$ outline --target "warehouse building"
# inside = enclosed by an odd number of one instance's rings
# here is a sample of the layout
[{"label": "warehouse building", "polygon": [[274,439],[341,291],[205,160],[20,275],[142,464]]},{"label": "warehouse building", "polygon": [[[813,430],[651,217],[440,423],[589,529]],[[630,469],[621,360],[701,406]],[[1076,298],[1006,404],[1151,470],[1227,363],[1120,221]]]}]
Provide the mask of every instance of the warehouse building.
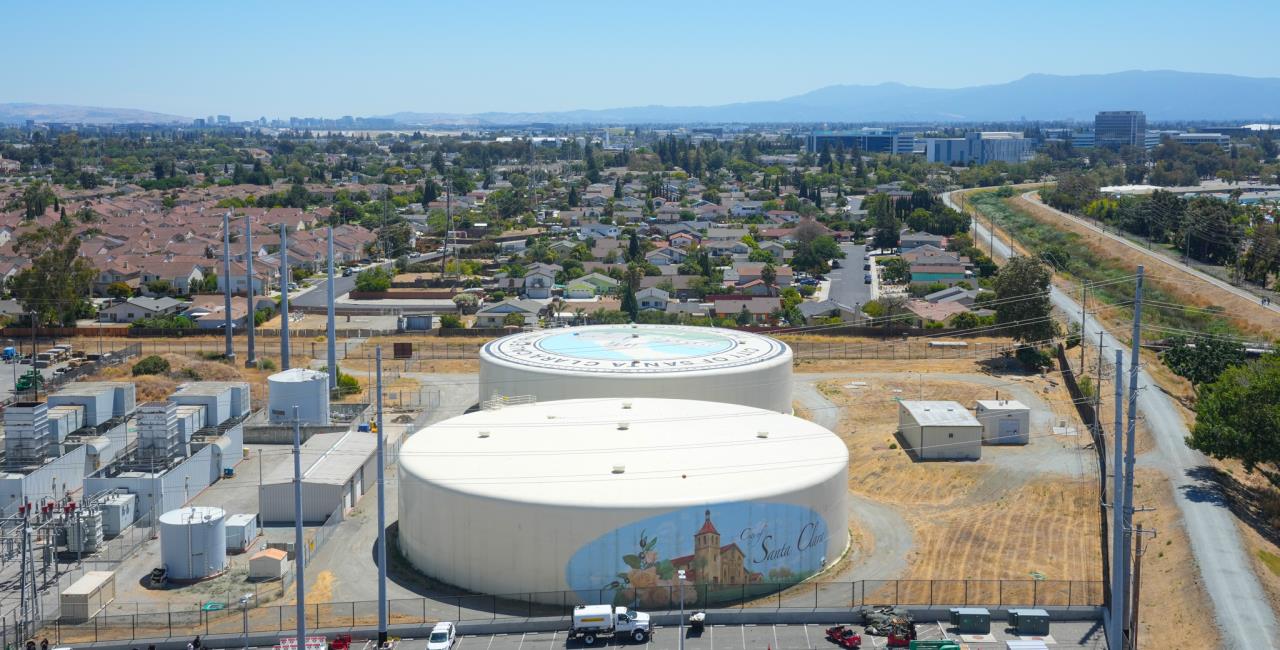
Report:
[{"label": "warehouse building", "polygon": [[[341,515],[355,506],[363,494],[370,490],[376,478],[376,435],[368,432],[349,431],[345,432],[314,434],[301,448],[303,524],[323,524],[334,513]],[[293,481],[294,468],[291,458],[276,465],[263,480],[259,490],[259,504],[261,521],[265,524],[291,524],[295,522]]]},{"label": "warehouse building", "polygon": [[954,401],[905,401],[900,401],[900,419],[899,430],[907,448],[920,460],[976,460],[980,458],[983,435],[983,426],[965,407]]},{"label": "warehouse building", "polygon": [[1013,400],[978,400],[976,404],[976,416],[983,426],[983,444],[1025,445],[1029,442],[1030,419],[1030,408],[1020,402]]}]

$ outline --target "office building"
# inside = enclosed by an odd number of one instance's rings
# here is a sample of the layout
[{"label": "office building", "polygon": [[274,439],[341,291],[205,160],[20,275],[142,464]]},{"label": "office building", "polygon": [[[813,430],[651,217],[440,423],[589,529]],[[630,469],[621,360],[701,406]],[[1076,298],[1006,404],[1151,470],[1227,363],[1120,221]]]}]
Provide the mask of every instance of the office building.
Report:
[{"label": "office building", "polygon": [[1018,163],[1027,161],[1034,157],[1036,143],[1017,132],[970,132],[963,138],[927,138],[925,144],[925,153],[929,162],[938,162],[952,165],[961,164],[986,164],[992,162]]},{"label": "office building", "polygon": [[1146,121],[1145,114],[1140,111],[1104,111],[1096,114],[1094,131],[1096,146],[1117,149],[1124,146],[1146,146]]},{"label": "office building", "polygon": [[1224,150],[1230,150],[1230,136],[1220,133],[1198,132],[1196,133],[1178,133],[1173,139],[1178,142],[1190,146],[1196,146],[1202,144],[1209,144],[1217,146]]},{"label": "office building", "polygon": [[875,128],[863,128],[861,129],[834,131],[815,131],[807,136],[806,145],[809,152],[818,153],[828,146],[833,153],[842,145],[846,152],[857,150],[864,153],[887,153],[903,155],[912,154],[914,147],[914,135],[902,133],[895,129]]}]

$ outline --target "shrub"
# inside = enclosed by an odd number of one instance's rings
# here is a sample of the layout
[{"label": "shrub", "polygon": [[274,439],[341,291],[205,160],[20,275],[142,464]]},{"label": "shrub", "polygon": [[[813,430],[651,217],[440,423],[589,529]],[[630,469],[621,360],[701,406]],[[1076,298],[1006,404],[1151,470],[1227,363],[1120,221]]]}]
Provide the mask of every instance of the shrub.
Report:
[{"label": "shrub", "polygon": [[391,286],[392,276],[390,272],[380,267],[376,267],[361,272],[357,277],[356,282],[356,290],[364,292],[381,292],[389,290]]},{"label": "shrub", "polygon": [[170,363],[162,357],[155,355],[151,355],[142,359],[132,367],[132,376],[164,374],[170,370]]},{"label": "shrub", "polygon": [[258,368],[262,370],[269,371],[273,371],[277,369],[277,365],[273,360],[264,358],[258,361]]},{"label": "shrub", "polygon": [[440,327],[443,329],[455,329],[463,327],[463,323],[461,318],[454,314],[445,314],[440,317]]},{"label": "shrub", "polygon": [[344,395],[353,394],[359,392],[360,388],[358,380],[351,375],[339,371],[337,379],[337,390],[339,394]]},{"label": "shrub", "polygon": [[1029,371],[1035,372],[1048,367],[1052,364],[1052,356],[1045,351],[1037,348],[1027,346],[1019,347],[1015,354],[1015,358]]}]

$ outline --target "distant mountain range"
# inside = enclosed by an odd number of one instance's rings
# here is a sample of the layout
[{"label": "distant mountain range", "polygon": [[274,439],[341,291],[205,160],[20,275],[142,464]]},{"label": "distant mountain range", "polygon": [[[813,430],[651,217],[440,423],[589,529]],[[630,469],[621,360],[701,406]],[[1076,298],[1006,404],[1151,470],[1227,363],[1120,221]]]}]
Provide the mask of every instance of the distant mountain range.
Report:
[{"label": "distant mountain range", "polygon": [[1280,78],[1254,78],[1231,75],[1166,71],[1129,71],[1116,73],[1069,76],[1033,74],[1008,83],[952,89],[923,88],[894,83],[874,85],[835,85],[779,100],[746,102],[713,106],[650,106],[555,112],[454,114],[401,112],[386,116],[404,124],[516,124],[538,122],[561,124],[590,123],[861,122],[953,122],[1078,119],[1090,121],[1099,110],[1144,110],[1149,120],[1222,120],[1265,119],[1280,114]]},{"label": "distant mountain range", "polygon": [[[1280,117],[1280,78],[1254,78],[1234,75],[1169,71],[1130,71],[1113,73],[1069,76],[1034,74],[1007,83],[952,89],[926,88],[893,83],[873,85],[832,85],[789,98],[708,106],[649,106],[546,112],[492,112],[471,114],[414,112],[400,112],[383,116],[406,126],[450,125],[471,126],[538,123],[571,124],[861,122],[966,122],[1028,120],[1091,120],[1099,110],[1143,110],[1150,120],[1262,120]],[[142,110],[28,103],[0,104],[0,123],[45,122],[124,123],[190,123],[190,118]]]},{"label": "distant mountain range", "polygon": [[113,108],[52,104],[20,103],[0,103],[0,123],[21,124],[28,120],[39,122],[60,122],[94,124],[142,123],[190,123],[192,118],[129,108]]}]

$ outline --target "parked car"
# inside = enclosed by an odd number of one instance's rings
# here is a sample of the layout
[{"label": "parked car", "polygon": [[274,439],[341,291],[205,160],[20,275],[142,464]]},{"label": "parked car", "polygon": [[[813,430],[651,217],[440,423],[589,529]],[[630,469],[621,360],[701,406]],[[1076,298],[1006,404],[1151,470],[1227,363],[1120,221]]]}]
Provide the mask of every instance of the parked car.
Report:
[{"label": "parked car", "polygon": [[342,277],[350,277],[355,273],[351,267],[345,267],[342,271]]},{"label": "parked car", "polygon": [[439,622],[434,625],[428,639],[427,646],[427,650],[451,650],[456,642],[456,628],[452,622]]},{"label": "parked car", "polygon": [[869,271],[871,270],[871,266],[868,262],[867,264],[864,264],[863,269],[865,271]]},{"label": "parked car", "polygon": [[872,282],[872,278],[871,274],[865,274],[864,277],[864,284],[871,284]]}]

